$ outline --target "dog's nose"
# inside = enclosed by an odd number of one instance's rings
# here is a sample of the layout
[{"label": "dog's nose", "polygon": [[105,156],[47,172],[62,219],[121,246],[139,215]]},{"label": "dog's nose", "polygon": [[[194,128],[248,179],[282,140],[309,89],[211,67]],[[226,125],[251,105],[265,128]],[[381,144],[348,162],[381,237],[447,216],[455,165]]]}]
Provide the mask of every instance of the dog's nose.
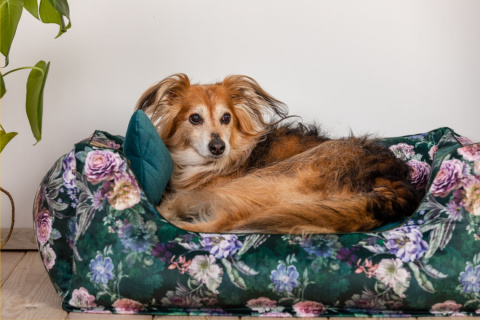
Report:
[{"label": "dog's nose", "polygon": [[208,146],[210,151],[213,155],[222,155],[225,150],[225,144],[222,139],[216,138],[212,140],[211,140]]}]

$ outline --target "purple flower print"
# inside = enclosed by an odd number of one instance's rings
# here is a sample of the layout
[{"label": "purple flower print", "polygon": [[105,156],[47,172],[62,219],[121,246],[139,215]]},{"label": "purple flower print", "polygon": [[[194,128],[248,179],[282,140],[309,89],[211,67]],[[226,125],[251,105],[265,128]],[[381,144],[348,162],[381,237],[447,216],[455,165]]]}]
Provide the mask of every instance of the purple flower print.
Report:
[{"label": "purple flower print", "polygon": [[431,171],[431,167],[428,163],[412,159],[412,160],[408,161],[407,164],[411,169],[411,173],[410,180],[412,184],[417,190],[419,189],[423,189],[425,188]]},{"label": "purple flower print", "polygon": [[169,249],[173,249],[175,247],[174,245],[169,243],[166,244],[158,242],[156,246],[152,249],[151,254],[159,259],[164,262],[171,259],[170,258],[174,255],[173,254]]},{"label": "purple flower print", "polygon": [[441,166],[439,171],[434,180],[431,186],[430,190],[434,196],[445,197],[453,190],[459,187],[462,183],[462,179],[466,176],[464,163],[456,159],[444,161]]},{"label": "purple flower print", "polygon": [[463,291],[468,294],[472,292],[476,293],[480,293],[480,266],[473,267],[472,265],[467,265],[465,271],[461,272],[459,277],[459,281],[463,287]]},{"label": "purple flower print", "polygon": [[308,237],[301,241],[300,246],[311,256],[308,258],[327,258],[331,256],[335,256],[341,247],[341,243],[338,241],[338,237],[335,235],[318,235],[316,236]]},{"label": "purple flower print", "polygon": [[125,168],[125,163],[118,154],[107,150],[94,150],[96,151],[89,152],[85,160],[85,173],[87,180],[93,184],[97,184],[104,180],[112,180],[116,174],[124,170]]},{"label": "purple flower print", "polygon": [[143,224],[137,227],[133,226],[126,218],[125,220],[116,222],[117,230],[117,234],[123,245],[126,249],[137,252],[145,252],[153,245],[154,237],[154,233],[150,230]]},{"label": "purple flower print", "polygon": [[218,259],[222,258],[226,258],[236,253],[242,246],[242,242],[239,241],[237,236],[235,235],[221,234],[223,235],[215,234],[201,234],[202,239],[200,240],[200,244],[208,251]]},{"label": "purple flower print", "polygon": [[48,210],[44,208],[43,207],[41,211],[38,215],[36,223],[36,228],[37,238],[39,242],[43,245],[45,245],[50,238],[50,237],[52,230],[52,223],[53,223]]},{"label": "purple flower print", "polygon": [[114,268],[114,266],[110,257],[104,259],[101,254],[97,254],[96,258],[91,260],[89,267],[92,274],[92,280],[96,283],[102,282],[103,284],[107,284],[109,280],[111,280],[114,276],[112,272]]},{"label": "purple flower print", "polygon": [[76,168],[75,151],[73,150],[62,160],[63,170],[64,168],[63,179],[63,184],[69,189],[75,188],[76,187],[76,183],[75,174]]},{"label": "purple flower print", "polygon": [[399,228],[393,230],[386,233],[385,234],[386,239],[385,244],[386,248],[390,250],[390,253],[394,254],[404,262],[406,263],[414,261],[419,259],[425,254],[429,247],[427,242],[423,240],[422,234],[417,227],[413,226],[409,226],[405,227]]},{"label": "purple flower print", "polygon": [[298,286],[299,284],[297,280],[299,276],[299,274],[295,266],[291,265],[287,267],[283,264],[279,264],[276,270],[272,270],[270,277],[271,281],[275,284],[275,290],[278,292],[291,292],[294,288]]},{"label": "purple flower print", "polygon": [[361,249],[354,247],[353,247],[349,249],[348,248],[344,248],[340,249],[340,250],[336,256],[336,259],[346,262],[349,266],[356,264],[358,260],[358,256],[354,253],[359,251]]}]

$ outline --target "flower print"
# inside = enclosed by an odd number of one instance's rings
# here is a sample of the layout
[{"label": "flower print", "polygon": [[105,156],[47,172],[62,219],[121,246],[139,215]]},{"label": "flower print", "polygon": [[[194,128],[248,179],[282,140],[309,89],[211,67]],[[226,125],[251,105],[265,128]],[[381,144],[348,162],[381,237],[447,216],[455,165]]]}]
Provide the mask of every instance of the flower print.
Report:
[{"label": "flower print", "polygon": [[429,156],[432,161],[433,159],[435,154],[438,150],[438,146],[437,145],[433,145],[435,146],[432,146],[428,153],[429,153]]},{"label": "flower print", "polygon": [[470,177],[467,181],[464,186],[465,191],[464,192],[465,195],[464,200],[464,204],[467,211],[476,216],[480,216],[480,177],[474,177],[476,178]]},{"label": "flower print", "polygon": [[169,251],[169,249],[173,249],[175,245],[168,243],[166,244],[158,242],[155,247],[152,249],[151,254],[159,259],[164,262],[170,259],[173,255],[171,251]]},{"label": "flower print", "polygon": [[67,227],[68,229],[66,240],[70,247],[73,248],[77,231],[76,218],[74,217],[70,219],[69,219]]},{"label": "flower print", "polygon": [[106,143],[108,148],[115,149],[116,149],[116,150],[120,148],[120,145],[115,142],[116,141],[111,140],[107,140]]},{"label": "flower print", "polygon": [[360,273],[365,272],[367,278],[372,278],[375,274],[378,267],[378,264],[373,264],[372,260],[366,259],[364,265],[360,265],[361,260],[360,258],[357,262],[357,264],[358,268],[355,271],[356,274]]},{"label": "flower print", "polygon": [[400,144],[390,146],[390,150],[394,153],[396,157],[400,159],[405,161],[412,158],[415,154],[414,150],[414,146],[409,145],[405,143],[398,143]]},{"label": "flower print", "polygon": [[474,144],[458,149],[458,153],[463,156],[463,158],[469,161],[473,161],[480,160],[480,144]]},{"label": "flower print", "polygon": [[271,281],[275,284],[275,290],[278,292],[291,292],[294,288],[298,286],[299,284],[297,280],[299,276],[299,274],[295,266],[291,265],[287,267],[283,264],[279,264],[276,270],[272,270],[270,277]]},{"label": "flower print", "polygon": [[55,264],[56,257],[56,253],[54,251],[50,246],[51,245],[47,243],[47,245],[43,247],[42,252],[43,258],[43,262],[47,270],[50,270]]},{"label": "flower print", "polygon": [[401,298],[405,297],[404,293],[408,288],[410,284],[411,274],[403,267],[403,263],[400,259],[396,258],[397,259],[385,259],[381,260],[376,271],[376,278],[389,287]]},{"label": "flower print", "polygon": [[137,182],[133,176],[127,173],[120,173],[115,176],[114,181],[107,195],[109,204],[116,210],[122,210],[133,207],[136,204],[140,202],[140,190]]},{"label": "flower print", "polygon": [[124,299],[119,299],[115,301],[112,305],[117,313],[128,314],[135,314],[139,312],[140,311],[144,310],[144,305],[139,302],[134,300],[123,298]]},{"label": "flower print", "polygon": [[476,175],[480,175],[480,161],[475,161],[474,163],[473,170],[474,168],[474,172]]},{"label": "flower print", "polygon": [[[100,188],[93,193],[92,205],[95,210],[99,210],[103,209],[104,204],[106,199],[107,199],[107,190],[104,189],[106,188]],[[107,182],[108,183],[104,183],[104,186],[108,186],[111,184]]]},{"label": "flower print", "polygon": [[95,296],[91,295],[88,291],[88,290],[83,287],[81,287],[78,289],[73,290],[72,294],[72,298],[69,300],[69,304],[74,307],[81,308],[95,308],[98,306],[94,303],[95,299]]},{"label": "flower print", "polygon": [[350,248],[341,248],[339,252],[337,253],[336,258],[337,259],[345,262],[349,265],[351,266],[357,262],[358,258],[358,256],[354,253],[359,251],[361,249],[354,247]]},{"label": "flower print", "polygon": [[144,224],[142,223],[136,227],[131,224],[127,219],[122,220],[124,221],[118,220],[116,222],[116,228],[117,234],[123,246],[127,249],[137,252],[146,252],[150,248],[154,246],[158,241],[158,239],[155,234],[157,229],[156,224],[152,221],[148,221]]},{"label": "flower print", "polygon": [[461,210],[462,206],[460,202],[455,200],[456,199],[453,199],[449,201],[446,206],[447,210],[446,211],[450,219],[454,221],[461,221],[463,217],[462,212]]},{"label": "flower print", "polygon": [[457,140],[464,146],[467,146],[473,144],[473,141],[470,139],[466,137],[460,136],[456,136]]},{"label": "flower print", "polygon": [[460,283],[463,287],[463,291],[468,294],[472,292],[476,293],[480,293],[480,265],[475,267],[471,265],[467,265],[465,271],[461,272],[459,278]]},{"label": "flower print", "polygon": [[64,168],[63,179],[63,184],[69,189],[75,188],[76,186],[76,179],[75,172],[76,174],[76,169],[75,150],[73,150],[62,160],[63,170]]},{"label": "flower print", "polygon": [[300,245],[310,256],[312,258],[318,257],[319,258],[326,258],[334,256],[338,253],[342,246],[338,240],[338,236],[334,235],[318,235],[306,237],[300,240]]},{"label": "flower print", "polygon": [[457,304],[454,300],[448,300],[442,303],[438,303],[433,305],[430,310],[430,313],[437,315],[441,315],[445,316],[454,314],[459,312],[459,311],[462,306],[461,304]]},{"label": "flower print", "polygon": [[362,295],[358,294],[354,294],[351,299],[346,301],[345,303],[345,307],[357,310],[382,310],[386,309],[386,301],[380,297],[372,297],[362,292]]},{"label": "flower print", "polygon": [[237,235],[221,234],[223,235],[215,234],[201,234],[202,239],[200,240],[200,244],[208,251],[212,254],[218,259],[222,258],[226,258],[235,254],[238,250],[242,248],[242,242],[239,241]]},{"label": "flower print", "polygon": [[428,249],[428,243],[423,240],[423,235],[416,226],[408,226],[395,229],[391,231],[384,233],[386,239],[385,244],[386,248],[390,250],[390,253],[394,254],[404,262],[409,262],[420,259],[424,255]]},{"label": "flower print", "polygon": [[171,270],[178,268],[177,269],[179,270],[180,274],[183,274],[188,271],[189,267],[192,262],[192,260],[187,261],[185,257],[182,256],[177,259],[177,261],[173,261],[175,260],[175,256],[173,256],[170,261],[172,264],[167,268]]},{"label": "flower print", "polygon": [[49,212],[46,208],[42,208],[42,210],[38,214],[36,222],[36,232],[38,241],[43,245],[50,239],[50,237],[52,230],[52,219]]},{"label": "flower print", "polygon": [[187,295],[172,291],[167,291],[166,296],[161,299],[162,306],[167,307],[172,307],[193,308],[197,308],[202,306],[200,298],[196,296],[192,295]]},{"label": "flower print", "polygon": [[125,163],[117,153],[106,150],[95,150],[88,153],[85,162],[85,175],[88,181],[89,181],[93,184],[97,184],[104,180],[110,180],[114,178],[116,174],[122,171],[126,167]]},{"label": "flower print", "polygon": [[430,190],[434,196],[445,197],[453,190],[458,188],[461,184],[464,177],[465,179],[465,167],[464,163],[457,159],[452,160],[444,161],[441,165],[440,169],[431,185]]},{"label": "flower print", "polygon": [[114,276],[112,272],[114,268],[114,266],[110,257],[103,258],[99,253],[95,258],[90,261],[89,267],[92,274],[92,280],[96,283],[102,282],[103,284],[107,284],[109,280],[111,280]]},{"label": "flower print", "polygon": [[256,312],[260,313],[271,312],[269,311],[281,312],[284,308],[285,307],[278,306],[276,305],[277,301],[271,300],[269,298],[265,297],[260,297],[256,299],[252,299],[248,301],[246,306]]},{"label": "flower print", "polygon": [[206,285],[209,290],[215,294],[219,294],[217,289],[221,283],[223,274],[223,269],[218,266],[215,262],[215,257],[212,255],[206,256],[197,255],[193,259],[189,267],[188,268],[188,272],[198,281]]},{"label": "flower print", "polygon": [[316,317],[324,313],[326,309],[326,308],[322,303],[311,301],[302,301],[297,303],[292,306],[298,317]]},{"label": "flower print", "polygon": [[429,164],[425,162],[412,159],[407,162],[407,164],[411,169],[410,179],[411,183],[417,190],[425,188],[429,177],[430,176],[431,168]]}]

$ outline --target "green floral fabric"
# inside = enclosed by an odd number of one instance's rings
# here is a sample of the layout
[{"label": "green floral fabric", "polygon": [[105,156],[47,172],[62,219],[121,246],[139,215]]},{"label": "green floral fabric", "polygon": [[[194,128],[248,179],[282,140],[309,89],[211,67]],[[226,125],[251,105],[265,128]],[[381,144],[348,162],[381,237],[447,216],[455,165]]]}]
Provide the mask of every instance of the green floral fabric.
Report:
[{"label": "green floral fabric", "polygon": [[418,209],[410,218],[396,226],[366,233],[301,235],[235,234],[202,234],[184,231],[165,221],[148,200],[129,167],[128,161],[122,152],[123,138],[98,131],[91,137],[77,144],[71,152],[59,159],[41,182],[34,204],[34,225],[41,257],[52,282],[63,301],[63,309],[74,312],[166,314],[173,315],[224,315],[288,317],[381,316],[480,315],[480,146],[446,128],[441,128],[428,133],[381,140],[400,158],[404,159],[412,168],[412,183],[419,189],[426,188],[426,194]]}]

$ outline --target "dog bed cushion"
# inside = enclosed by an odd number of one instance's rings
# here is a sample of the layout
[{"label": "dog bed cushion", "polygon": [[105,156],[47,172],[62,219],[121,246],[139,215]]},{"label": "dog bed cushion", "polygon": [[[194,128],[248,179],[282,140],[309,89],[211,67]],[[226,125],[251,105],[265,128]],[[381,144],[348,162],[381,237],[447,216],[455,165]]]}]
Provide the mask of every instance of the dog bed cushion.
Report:
[{"label": "dog bed cushion", "polygon": [[132,170],[124,153],[124,142],[121,137],[98,131],[91,137],[76,144],[73,150],[56,161],[42,181],[34,201],[34,227],[41,258],[56,290],[63,299],[63,309],[72,312],[129,313],[164,315],[220,315],[290,317],[381,316],[480,315],[480,144],[474,144],[446,127],[425,133],[381,140],[400,158],[405,160],[413,169],[412,182],[416,187],[425,189],[426,195],[413,215],[402,224],[388,230],[343,234],[285,235],[251,234],[205,234],[185,231],[172,225],[159,214]]}]

